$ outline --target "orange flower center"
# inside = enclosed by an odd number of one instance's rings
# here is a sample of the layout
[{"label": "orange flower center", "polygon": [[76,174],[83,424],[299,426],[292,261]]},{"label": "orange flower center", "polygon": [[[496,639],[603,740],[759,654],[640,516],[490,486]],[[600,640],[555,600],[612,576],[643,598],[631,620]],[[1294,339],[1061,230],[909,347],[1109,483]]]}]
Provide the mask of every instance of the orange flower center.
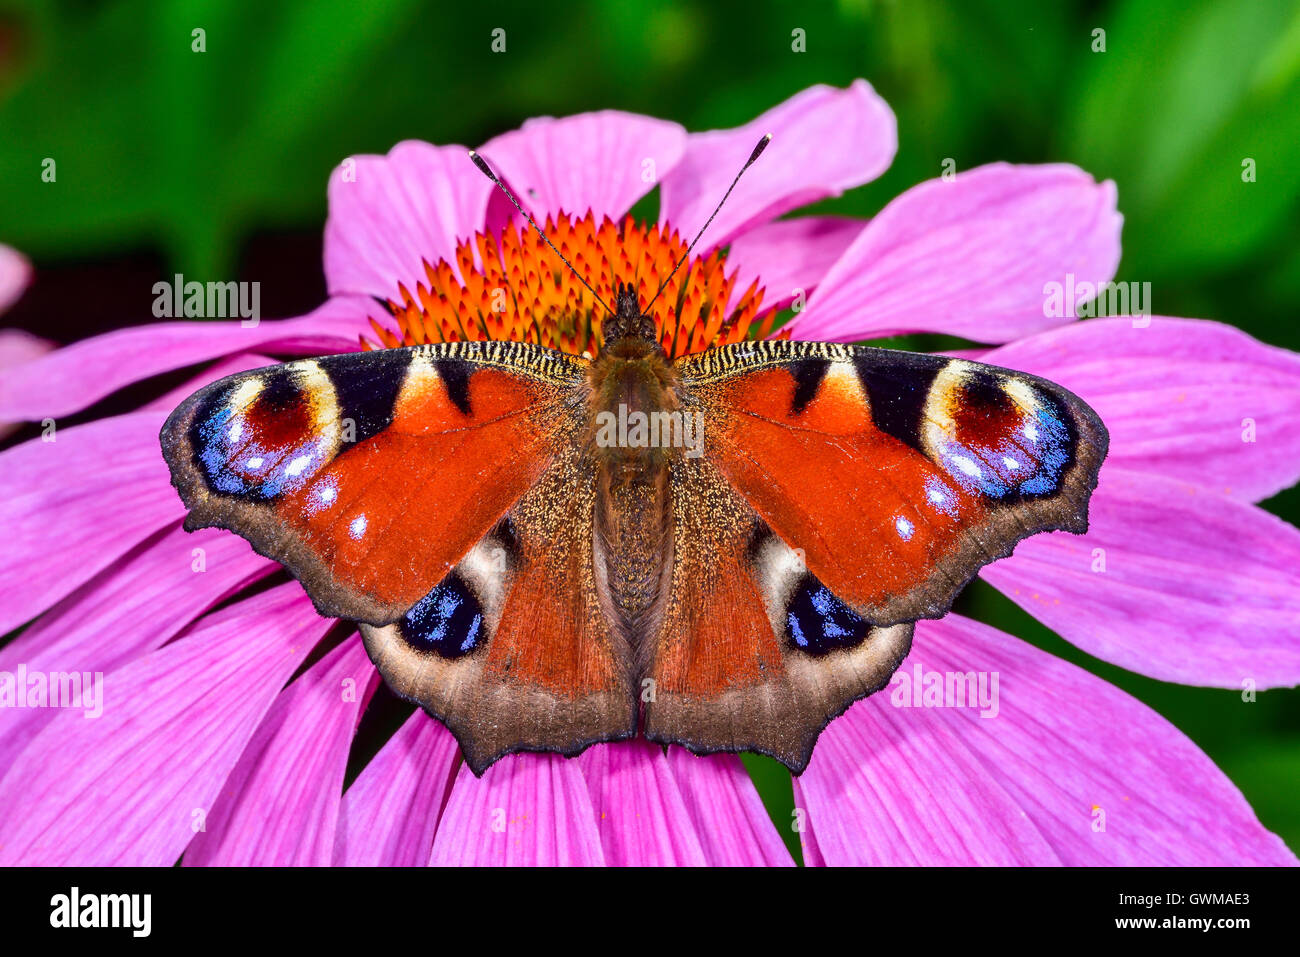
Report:
[{"label": "orange flower center", "polygon": [[[414,292],[399,284],[400,300],[387,302],[396,330],[370,318],[377,342],[362,337],[362,349],[469,340],[505,340],[530,342],[576,354],[594,355],[599,348],[604,310],[531,227],[509,224],[499,237],[480,233],[456,246],[456,269],[444,260],[425,266],[425,282],[417,283]],[[738,341],[771,335],[777,316],[775,309],[761,310],[763,292],[756,279],[743,293],[735,295],[736,272],[726,275],[725,252],[720,250],[685,261],[651,309],[664,347],[670,358]],[[543,226],[548,237],[605,302],[612,305],[617,284],[632,283],[644,309],[687,248],[678,232],[637,223],[629,216],[620,225],[607,218],[597,227],[591,212],[578,221],[563,212]]]}]

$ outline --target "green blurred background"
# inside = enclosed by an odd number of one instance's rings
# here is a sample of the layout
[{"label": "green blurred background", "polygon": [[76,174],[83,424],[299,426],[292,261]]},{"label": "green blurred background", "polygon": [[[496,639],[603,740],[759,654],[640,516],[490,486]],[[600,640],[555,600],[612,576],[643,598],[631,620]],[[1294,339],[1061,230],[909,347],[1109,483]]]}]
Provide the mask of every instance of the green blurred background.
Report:
[{"label": "green blurred background", "polygon": [[[1070,161],[1117,183],[1125,222],[1120,279],[1152,282],[1156,313],[1228,321],[1275,345],[1300,348],[1300,4],[1278,0],[1133,0],[1045,3],[1039,0],[794,3],[777,0],[672,3],[622,2],[421,4],[407,0],[267,0],[7,3],[0,0],[0,240],[27,252],[39,270],[34,288],[3,320],[62,342],[151,319],[152,283],[177,271],[192,277],[257,279],[267,316],[300,314],[324,299],[319,250],[328,172],[346,155],[384,151],[404,137],[475,145],[531,116],[613,107],[671,118],[694,130],[739,124],[810,84],[868,78],[898,114],[900,149],[893,166],[880,180],[816,209],[869,217],[899,191],[938,174],[945,157],[965,169],[988,161]],[[958,607],[1088,668],[1145,700],[1194,738],[1240,786],[1265,823],[1300,850],[1300,691],[1269,691],[1247,705],[1236,692],[1172,686],[1128,674],[1076,651],[988,587],[976,584]],[[748,763],[791,844],[789,778],[768,761]],[[1300,518],[1300,493],[1293,488],[1265,505],[1295,524]],[[57,184],[40,182],[43,158],[57,159]],[[507,53],[491,52],[491,31],[506,29]],[[206,53],[191,52],[193,29],[206,31]],[[1242,183],[1242,162],[1255,160],[1256,183]],[[791,51],[795,28],[806,31],[806,52]],[[1105,52],[1094,52],[1098,29],[1105,31]]]}]

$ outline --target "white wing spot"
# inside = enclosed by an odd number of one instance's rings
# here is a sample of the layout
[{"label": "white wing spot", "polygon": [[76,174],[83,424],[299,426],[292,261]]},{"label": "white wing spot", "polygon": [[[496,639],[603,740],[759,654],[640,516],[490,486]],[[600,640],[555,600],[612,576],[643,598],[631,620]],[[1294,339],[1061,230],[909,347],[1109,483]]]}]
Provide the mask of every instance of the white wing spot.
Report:
[{"label": "white wing spot", "polygon": [[310,462],[312,458],[308,455],[300,455],[292,460],[285,470],[287,476],[294,477],[300,475]]}]

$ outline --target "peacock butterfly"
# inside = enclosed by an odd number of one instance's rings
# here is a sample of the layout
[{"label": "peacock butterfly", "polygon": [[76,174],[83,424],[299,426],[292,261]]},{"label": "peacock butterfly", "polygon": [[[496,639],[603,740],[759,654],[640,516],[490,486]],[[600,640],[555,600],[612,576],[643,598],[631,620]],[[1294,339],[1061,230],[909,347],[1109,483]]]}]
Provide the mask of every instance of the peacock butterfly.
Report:
[{"label": "peacock butterfly", "polygon": [[[770,340],[740,342],[670,360],[633,288],[620,286],[597,355],[587,358],[521,342],[463,341],[299,360],[224,378],[183,401],[161,430],[162,449],[188,513],[186,529],[215,526],[237,532],[296,576],[322,615],[357,620],[369,655],[393,691],[419,704],[451,729],[476,775],[507,753],[534,749],[574,755],[594,743],[643,736],[701,753],[750,750],[772,755],[798,774],[806,767],[821,729],[852,703],[882,688],[908,652],[916,619],[941,617],[973,574],[1030,535],[1054,528],[1081,533],[1109,438],[1095,412],[1064,388],[1032,376],[965,360],[842,344]],[[474,162],[514,199],[479,157]]]}]

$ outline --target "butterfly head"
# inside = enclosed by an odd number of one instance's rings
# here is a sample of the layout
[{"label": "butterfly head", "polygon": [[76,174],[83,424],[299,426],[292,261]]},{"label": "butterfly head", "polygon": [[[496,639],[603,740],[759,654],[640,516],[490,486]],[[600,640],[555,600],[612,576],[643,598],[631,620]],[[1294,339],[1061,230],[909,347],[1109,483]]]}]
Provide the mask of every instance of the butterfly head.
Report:
[{"label": "butterfly head", "polygon": [[621,340],[630,340],[648,343],[657,343],[658,338],[655,320],[652,316],[642,312],[636,292],[631,284],[620,284],[617,288],[614,311],[604,322],[602,327],[603,341],[606,348]]}]

